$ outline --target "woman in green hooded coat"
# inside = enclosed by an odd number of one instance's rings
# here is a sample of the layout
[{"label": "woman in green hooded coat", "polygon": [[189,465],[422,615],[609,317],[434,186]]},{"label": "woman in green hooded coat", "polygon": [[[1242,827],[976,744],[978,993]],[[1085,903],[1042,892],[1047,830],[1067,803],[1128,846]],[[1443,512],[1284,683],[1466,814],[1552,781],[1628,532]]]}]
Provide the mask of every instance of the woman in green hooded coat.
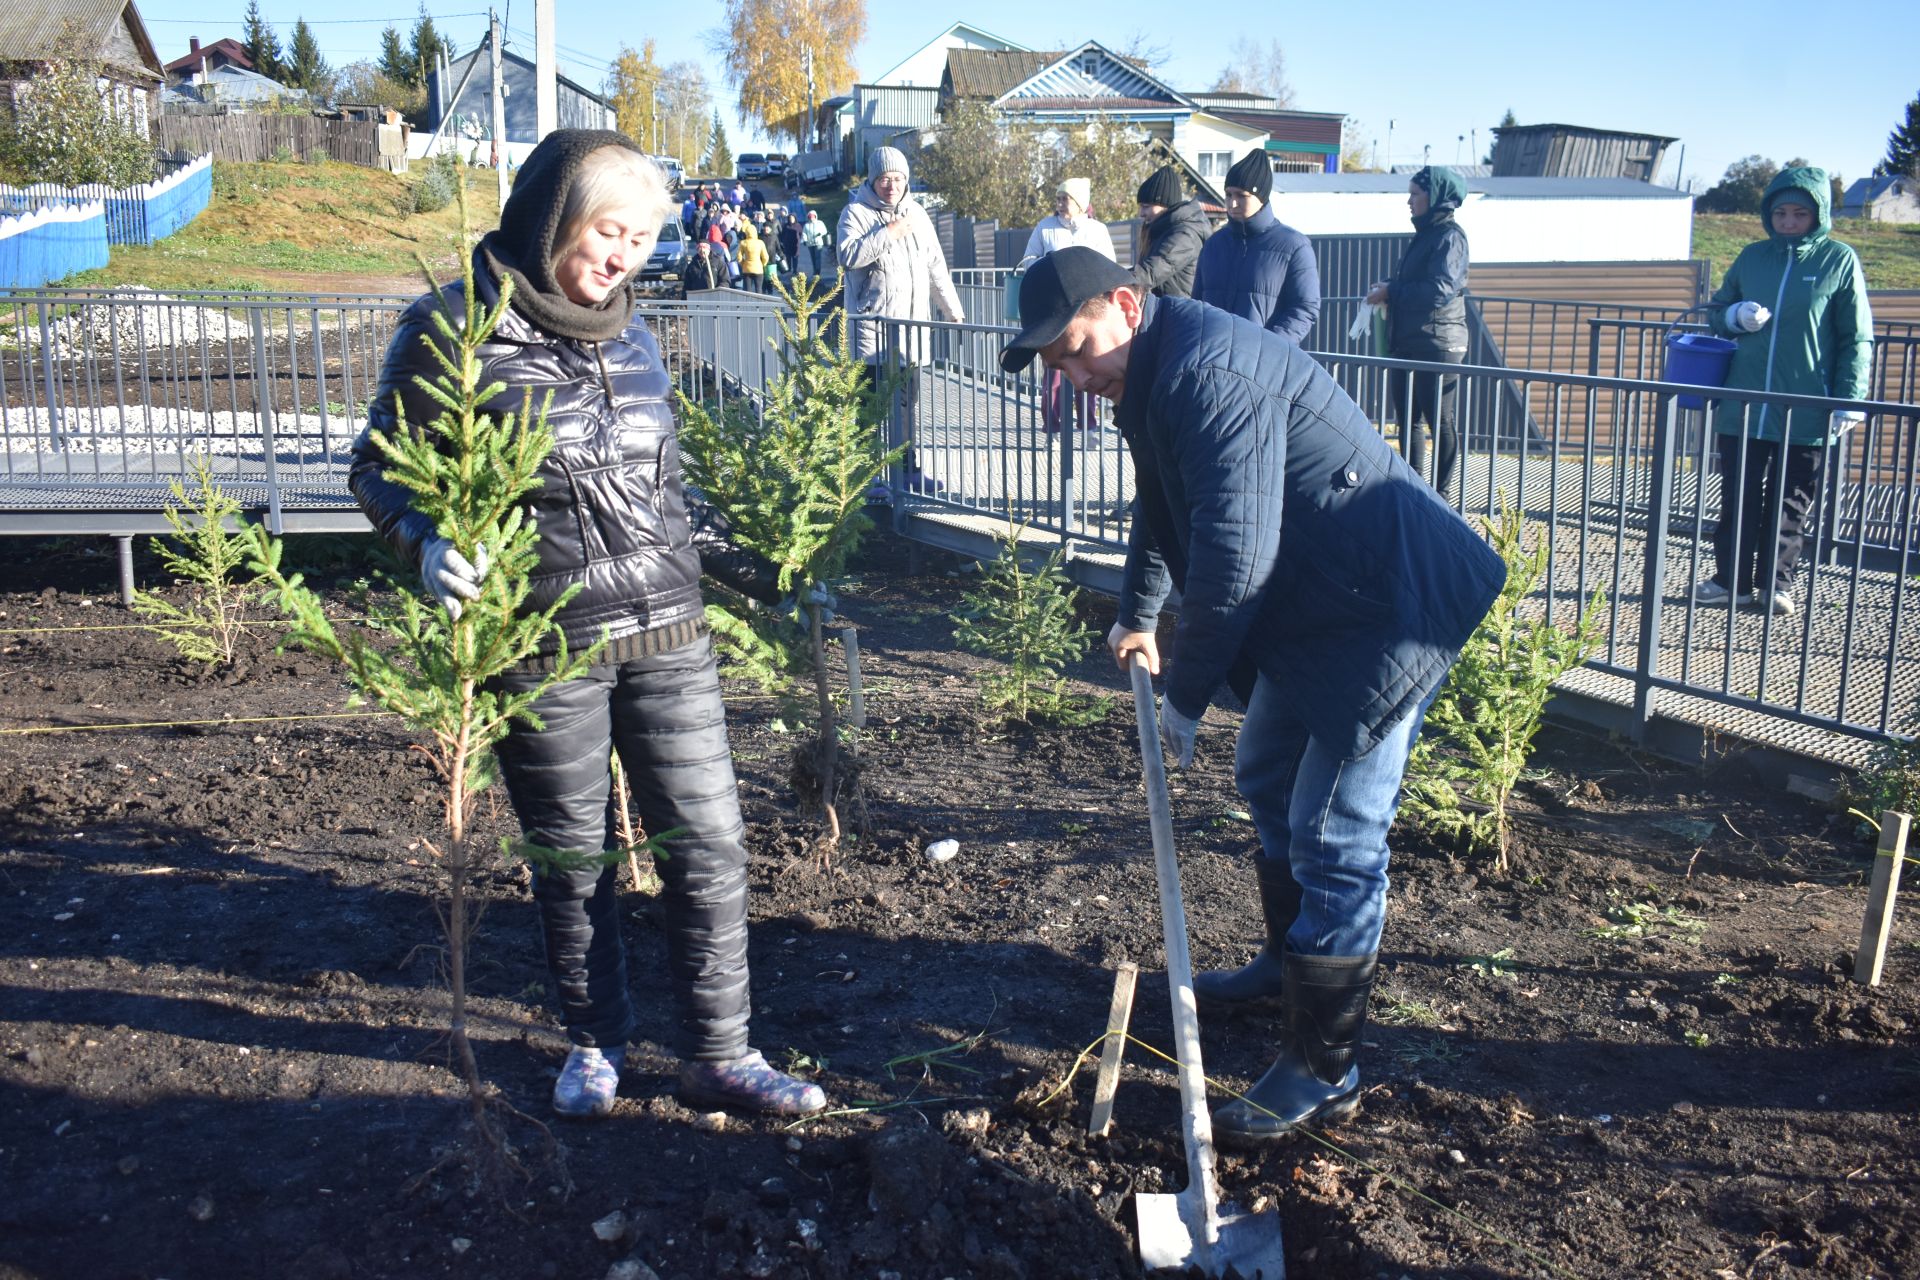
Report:
[{"label": "woman in green hooded coat", "polygon": [[[1712,329],[1738,343],[1725,385],[1730,388],[1854,400],[1867,396],[1871,364],[1872,320],[1861,262],[1853,247],[1831,238],[1829,177],[1818,167],[1792,167],[1778,174],[1762,197],[1761,218],[1769,236],[1739,253],[1713,298]],[[1794,577],[1803,541],[1817,506],[1826,448],[1865,417],[1860,411],[1795,408],[1722,399],[1715,412],[1722,499],[1714,540],[1716,572],[1693,592],[1699,603],[1756,603],[1783,617],[1795,612]]]}]

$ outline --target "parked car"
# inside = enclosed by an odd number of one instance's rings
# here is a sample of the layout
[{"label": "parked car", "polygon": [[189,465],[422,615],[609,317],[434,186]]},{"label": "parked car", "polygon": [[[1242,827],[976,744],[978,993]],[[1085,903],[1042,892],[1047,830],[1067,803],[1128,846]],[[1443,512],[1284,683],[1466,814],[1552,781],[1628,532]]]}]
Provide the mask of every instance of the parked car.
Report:
[{"label": "parked car", "polygon": [[771,177],[784,175],[789,157],[780,153],[768,153],[765,158],[766,162],[766,175]]},{"label": "parked car", "polygon": [[655,293],[663,291],[679,292],[683,273],[693,250],[676,215],[668,218],[661,228],[655,247],[646,262],[634,276],[635,283],[644,292]]},{"label": "parked car", "polygon": [[768,175],[767,157],[760,153],[741,153],[736,160],[736,177],[741,180],[765,179]]},{"label": "parked car", "polygon": [[664,155],[656,155],[651,157],[661,168],[667,179],[669,191],[677,191],[684,182],[684,174],[680,161],[675,157]]},{"label": "parked car", "polygon": [[788,190],[813,190],[833,185],[837,176],[837,168],[833,151],[822,150],[799,154],[787,165],[783,180]]}]

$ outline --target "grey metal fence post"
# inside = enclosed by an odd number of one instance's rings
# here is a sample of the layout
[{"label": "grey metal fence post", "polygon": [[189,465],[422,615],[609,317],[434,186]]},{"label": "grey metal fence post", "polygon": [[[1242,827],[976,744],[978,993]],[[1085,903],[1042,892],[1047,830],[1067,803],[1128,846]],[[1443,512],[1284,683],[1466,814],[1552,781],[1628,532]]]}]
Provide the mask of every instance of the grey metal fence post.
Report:
[{"label": "grey metal fence post", "polygon": [[44,394],[43,400],[48,412],[50,438],[56,452],[65,452],[64,433],[61,426],[60,406],[52,359],[52,344],[48,317],[49,305],[43,298],[38,305],[38,318]]},{"label": "grey metal fence post", "polygon": [[248,307],[252,336],[252,369],[255,392],[255,408],[260,427],[268,500],[268,532],[279,537],[283,532],[280,490],[277,481],[274,413],[269,385],[266,352],[266,329],[263,306],[256,305]]},{"label": "grey metal fence post", "polygon": [[1678,406],[1676,396],[1661,395],[1656,409],[1653,474],[1649,488],[1648,534],[1643,577],[1643,592],[1634,697],[1633,731],[1636,741],[1644,742],[1656,707],[1656,693],[1653,682],[1659,657],[1670,506],[1674,483]]}]

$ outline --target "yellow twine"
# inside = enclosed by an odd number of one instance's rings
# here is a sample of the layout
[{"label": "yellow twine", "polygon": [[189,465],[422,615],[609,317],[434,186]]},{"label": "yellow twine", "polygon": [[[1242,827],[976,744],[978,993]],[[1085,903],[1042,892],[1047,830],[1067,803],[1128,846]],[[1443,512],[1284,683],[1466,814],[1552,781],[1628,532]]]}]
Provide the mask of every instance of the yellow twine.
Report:
[{"label": "yellow twine", "polygon": [[385,711],[367,711],[287,716],[228,718],[213,720],[93,724],[0,729],[0,736],[19,736],[68,732],[197,727],[392,716],[397,713]]}]

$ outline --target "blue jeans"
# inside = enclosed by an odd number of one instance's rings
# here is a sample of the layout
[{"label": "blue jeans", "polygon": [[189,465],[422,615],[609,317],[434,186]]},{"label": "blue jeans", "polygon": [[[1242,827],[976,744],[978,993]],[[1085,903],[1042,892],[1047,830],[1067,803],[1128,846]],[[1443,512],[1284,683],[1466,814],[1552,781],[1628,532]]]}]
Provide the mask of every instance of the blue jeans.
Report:
[{"label": "blue jeans", "polygon": [[1345,761],[1316,742],[1271,680],[1259,677],[1237,741],[1236,784],[1246,801],[1266,857],[1286,860],[1303,892],[1300,914],[1287,935],[1287,950],[1305,956],[1357,956],[1377,952],[1383,925],[1389,851],[1386,839],[1397,809],[1403,772],[1434,691],[1364,756]]}]

